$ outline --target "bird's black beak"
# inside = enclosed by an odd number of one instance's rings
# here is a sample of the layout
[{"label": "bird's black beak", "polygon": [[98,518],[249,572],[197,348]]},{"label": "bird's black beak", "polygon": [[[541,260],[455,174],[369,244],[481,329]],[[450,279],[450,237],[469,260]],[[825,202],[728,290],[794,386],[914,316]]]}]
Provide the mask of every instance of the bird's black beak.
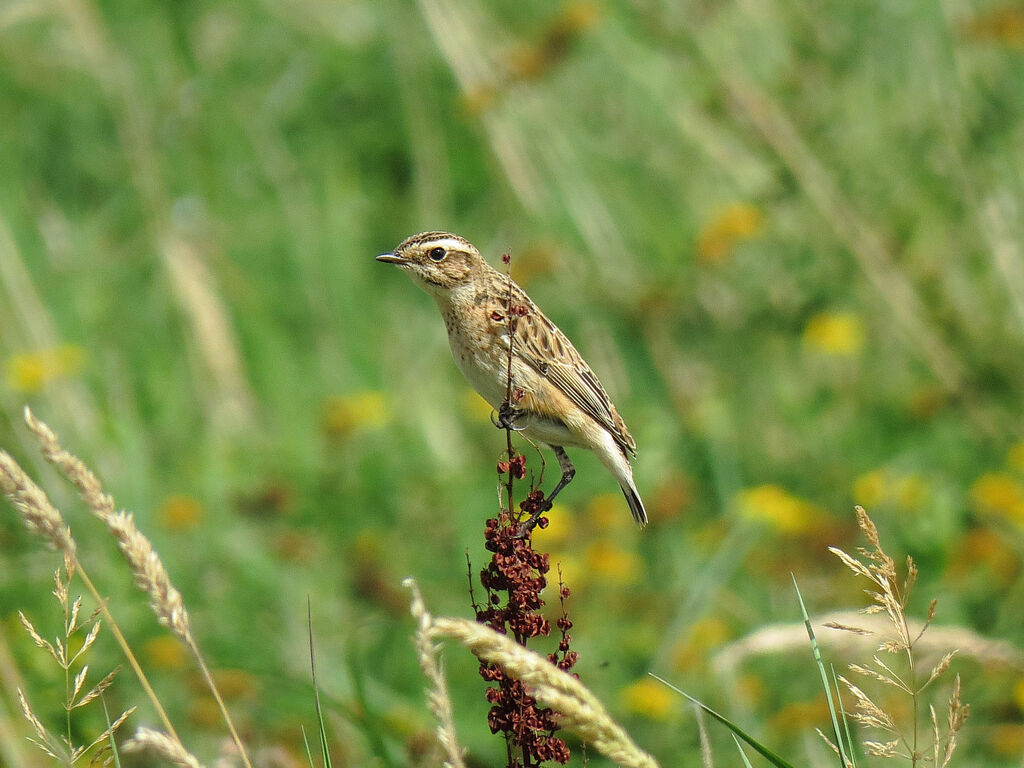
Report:
[{"label": "bird's black beak", "polygon": [[385,263],[389,263],[399,265],[403,265],[409,263],[409,260],[393,253],[385,253],[387,254],[382,254],[376,257],[376,261]]}]

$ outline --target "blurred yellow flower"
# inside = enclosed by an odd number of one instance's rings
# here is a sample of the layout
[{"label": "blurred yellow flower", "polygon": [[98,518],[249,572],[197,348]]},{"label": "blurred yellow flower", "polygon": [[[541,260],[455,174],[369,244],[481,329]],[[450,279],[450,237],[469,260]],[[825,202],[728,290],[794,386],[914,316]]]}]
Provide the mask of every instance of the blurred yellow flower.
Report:
[{"label": "blurred yellow flower", "polygon": [[496,101],[497,94],[494,88],[486,85],[480,85],[466,90],[462,92],[460,99],[461,108],[469,115],[475,117],[485,113]]},{"label": "blurred yellow flower", "polygon": [[885,503],[893,504],[905,510],[918,511],[926,506],[931,488],[927,480],[919,474],[911,473],[902,474],[890,469],[879,468],[861,475],[854,480],[852,490],[855,502],[866,507],[873,507]]},{"label": "blurred yellow flower", "polygon": [[918,510],[924,507],[928,498],[929,486],[926,480],[916,473],[910,473],[897,478],[896,487],[896,501],[900,507],[910,510]]},{"label": "blurred yellow flower", "polygon": [[172,495],[165,500],[158,511],[158,518],[161,524],[169,530],[176,531],[190,530],[198,526],[203,514],[202,505],[195,499],[186,495]]},{"label": "blurred yellow flower", "polygon": [[735,203],[727,206],[718,211],[712,220],[699,233],[696,246],[698,259],[705,264],[717,264],[729,258],[737,242],[750,239],[760,234],[762,227],[763,215],[760,209],[753,205],[745,203]]},{"label": "blurred yellow flower", "polygon": [[1024,8],[1013,2],[995,6],[981,13],[963,24],[962,29],[965,36],[972,39],[998,43],[1011,48],[1024,49]]},{"label": "blurred yellow flower", "polygon": [[529,245],[524,249],[517,250],[511,264],[512,275],[514,279],[520,286],[525,287],[537,276],[550,273],[553,267],[558,260],[559,247],[556,243],[549,241],[539,241]]},{"label": "blurred yellow flower", "polygon": [[680,696],[665,685],[651,678],[641,678],[623,689],[620,693],[622,704],[625,709],[633,714],[642,716],[655,721],[663,722],[668,721],[681,701]]},{"label": "blurred yellow flower", "polygon": [[1016,443],[1008,450],[1006,462],[1008,467],[1019,472],[1024,473],[1024,440]]},{"label": "blurred yellow flower", "polygon": [[224,699],[229,701],[251,696],[259,691],[259,680],[246,670],[225,668],[213,671],[213,677],[217,687]]},{"label": "blurred yellow flower", "polygon": [[752,673],[739,676],[735,684],[735,689],[738,695],[748,704],[752,705],[764,700],[768,692],[768,688],[762,678]]},{"label": "blurred yellow flower", "polygon": [[1022,713],[1024,713],[1024,677],[1017,679],[1013,686],[1013,698],[1015,703]]},{"label": "blurred yellow flower", "polygon": [[593,575],[614,583],[624,585],[636,583],[642,577],[644,570],[644,563],[635,552],[623,549],[608,541],[598,541],[591,544],[585,551],[585,564],[588,574]]},{"label": "blurred yellow flower", "polygon": [[710,616],[699,620],[692,626],[685,642],[680,643],[673,648],[672,655],[673,668],[678,671],[690,670],[705,662],[711,656],[712,652],[722,647],[728,640],[732,633],[727,623],[719,617]]},{"label": "blurred yellow flower", "polygon": [[1007,473],[997,472],[991,472],[983,475],[974,482],[970,489],[970,497],[974,504],[987,512],[1002,516],[1020,524],[1024,524],[1024,486],[1015,478]]},{"label": "blurred yellow flower", "polygon": [[190,698],[187,716],[192,725],[205,729],[213,729],[219,727],[221,720],[221,711],[215,700],[211,695],[200,694]]},{"label": "blurred yellow flower", "polygon": [[990,747],[997,756],[1008,759],[1018,758],[1024,750],[1024,725],[1016,723],[1004,723],[990,726],[988,740]]},{"label": "blurred yellow flower", "polygon": [[149,665],[156,669],[167,671],[174,671],[184,668],[186,661],[186,657],[183,645],[174,637],[170,635],[161,635],[145,642],[142,647],[143,654]]},{"label": "blurred yellow flower", "polygon": [[825,312],[812,317],[804,329],[803,337],[804,345],[821,353],[839,356],[855,356],[861,352],[865,342],[865,331],[860,317],[852,313],[832,312]]},{"label": "blurred yellow flower", "polygon": [[14,355],[8,359],[5,368],[5,377],[9,387],[19,392],[30,393],[38,392],[48,383],[54,380],[74,375],[80,371],[84,363],[84,350],[78,345],[63,345],[58,347]]},{"label": "blurred yellow flower", "polygon": [[633,530],[633,526],[628,509],[621,494],[617,493],[604,493],[593,496],[582,514],[587,523],[599,531],[608,532]]},{"label": "blurred yellow flower", "polygon": [[536,79],[549,72],[552,67],[564,59],[571,49],[571,45],[581,33],[596,22],[598,14],[596,4],[589,2],[569,2],[564,6],[560,15],[556,17],[545,31],[542,39],[535,44],[521,46],[506,55],[508,69],[513,78],[522,79]]},{"label": "blurred yellow flower", "polygon": [[824,695],[811,701],[793,702],[788,704],[777,710],[770,720],[772,732],[805,732],[808,728],[813,727],[827,720],[830,715]]},{"label": "blurred yellow flower", "polygon": [[793,494],[777,484],[765,484],[739,492],[737,500],[741,514],[749,519],[768,522],[779,531],[791,534],[801,533],[813,529],[824,514],[821,508]]},{"label": "blurred yellow flower", "polygon": [[584,588],[588,581],[586,568],[582,560],[577,556],[567,552],[559,551],[552,551],[549,555],[550,570],[547,575],[547,580],[550,585],[557,585],[559,578],[560,571],[562,583],[575,593]]},{"label": "blurred yellow flower", "polygon": [[[1021,563],[1021,557],[1013,548],[1006,535],[987,528],[977,528],[967,531],[957,540],[955,548],[951,551],[948,562],[948,577],[955,581],[975,577],[984,571],[986,580],[991,580],[992,585],[1001,589],[1008,588],[1019,575]],[[1020,700],[1024,706],[1024,699]]]},{"label": "blurred yellow flower", "polygon": [[549,551],[553,548],[558,547],[568,540],[574,529],[574,522],[571,510],[559,503],[554,503],[552,509],[543,515],[548,521],[546,528],[535,527],[532,536],[535,543],[541,551]]},{"label": "blurred yellow flower", "polygon": [[344,436],[361,427],[379,427],[389,422],[391,418],[391,410],[383,394],[377,391],[363,391],[352,394],[332,396],[326,399],[323,410],[323,425],[326,432],[334,436]]},{"label": "blurred yellow flower", "polygon": [[882,502],[886,495],[886,472],[882,469],[876,469],[858,476],[853,483],[852,490],[855,503],[868,508],[876,506]]},{"label": "blurred yellow flower", "polygon": [[598,20],[598,4],[584,0],[576,0],[567,3],[562,7],[560,15],[555,24],[556,28],[563,27],[571,30],[582,31],[592,26]]}]

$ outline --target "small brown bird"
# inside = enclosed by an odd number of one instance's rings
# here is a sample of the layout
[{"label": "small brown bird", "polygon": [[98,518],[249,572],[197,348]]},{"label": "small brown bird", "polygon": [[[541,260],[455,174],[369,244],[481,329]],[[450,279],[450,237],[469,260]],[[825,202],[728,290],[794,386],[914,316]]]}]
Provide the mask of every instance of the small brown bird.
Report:
[{"label": "small brown bird", "polygon": [[[629,457],[636,454],[636,445],[627,427],[592,370],[565,335],[540,310],[518,285],[489,265],[470,242],[449,232],[431,231],[408,237],[391,253],[379,255],[376,260],[399,266],[436,301],[443,317],[456,364],[476,391],[499,413],[498,427],[511,426],[528,438],[547,444],[556,454],[562,473],[561,480],[543,503],[541,512],[550,509],[552,500],[572,479],[576,471],[564,447],[580,447],[593,451],[619,483],[636,523],[641,526],[647,523],[646,513],[634,482]],[[511,373],[514,403],[507,406],[510,343],[512,347]],[[510,341],[510,315],[516,315],[514,340]]]}]

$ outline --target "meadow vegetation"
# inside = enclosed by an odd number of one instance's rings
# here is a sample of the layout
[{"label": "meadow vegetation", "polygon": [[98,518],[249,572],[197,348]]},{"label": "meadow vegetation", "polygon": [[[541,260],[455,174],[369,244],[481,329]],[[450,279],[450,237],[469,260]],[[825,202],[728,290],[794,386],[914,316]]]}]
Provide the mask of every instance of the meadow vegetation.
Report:
[{"label": "meadow vegetation", "polygon": [[[592,456],[574,455],[579,472],[533,540],[569,585],[575,674],[614,727],[659,765],[739,764],[731,733],[647,673],[653,672],[722,713],[795,765],[835,765],[831,718],[792,584],[795,574],[823,656],[855,689],[839,684],[862,766],[887,759],[943,765],[951,732],[958,744],[950,766],[1019,766],[1024,758],[1024,68],[1024,12],[1017,3],[692,2],[263,0],[259,3],[5,0],[0,6],[0,432],[7,504],[0,506],[0,765],[23,768],[54,764],[30,739],[73,754],[110,730],[156,750],[182,744],[199,764],[247,759],[258,766],[303,766],[317,727],[309,671],[308,599],[328,745],[336,765],[437,765],[437,712],[471,764],[501,765],[506,747],[490,733],[477,659],[450,641],[429,685],[443,673],[446,705],[424,695],[423,659],[441,638],[470,643],[466,552],[475,576],[488,562],[483,522],[497,514],[504,435],[453,366],[435,306],[404,277],[372,260],[414,231],[445,228],[469,237],[494,263],[510,252],[513,275],[580,348],[609,390],[640,446],[634,471],[653,522],[637,532],[618,490]],[[906,554],[916,563],[900,638],[879,574],[904,598]],[[913,652],[909,678],[879,646]],[[119,755],[125,766],[154,764],[149,753]],[[579,729],[562,733],[581,765]],[[403,578],[418,584],[416,620]],[[547,598],[550,622],[562,614],[556,592]],[[855,615],[874,599],[886,616]],[[541,457],[520,444],[534,473]],[[613,764],[589,748],[588,765]]]}]

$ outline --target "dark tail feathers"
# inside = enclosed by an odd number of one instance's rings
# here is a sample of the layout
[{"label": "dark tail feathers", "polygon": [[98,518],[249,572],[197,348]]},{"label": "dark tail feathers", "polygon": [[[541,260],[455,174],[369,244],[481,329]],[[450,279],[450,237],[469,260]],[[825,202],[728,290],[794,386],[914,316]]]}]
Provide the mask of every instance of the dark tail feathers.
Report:
[{"label": "dark tail feathers", "polygon": [[626,499],[627,503],[638,526],[642,528],[648,523],[648,520],[644,506],[635,488],[623,484],[622,490]]}]

